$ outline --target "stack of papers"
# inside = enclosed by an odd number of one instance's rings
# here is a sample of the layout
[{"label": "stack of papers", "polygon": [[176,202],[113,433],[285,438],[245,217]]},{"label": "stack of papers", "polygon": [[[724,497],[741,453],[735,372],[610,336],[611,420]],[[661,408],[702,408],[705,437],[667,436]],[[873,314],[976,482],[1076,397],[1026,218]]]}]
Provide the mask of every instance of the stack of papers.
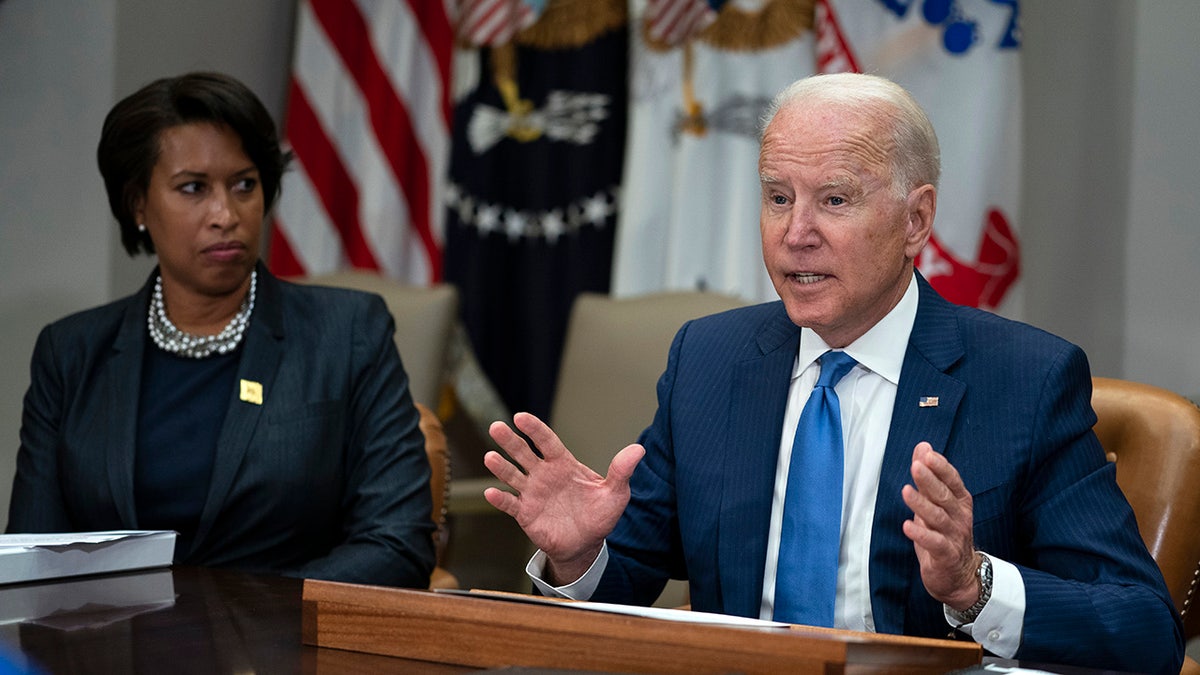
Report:
[{"label": "stack of papers", "polygon": [[12,583],[167,566],[172,563],[176,534],[172,531],[146,530],[123,530],[117,531],[51,534],[14,534],[0,535],[0,584]]}]

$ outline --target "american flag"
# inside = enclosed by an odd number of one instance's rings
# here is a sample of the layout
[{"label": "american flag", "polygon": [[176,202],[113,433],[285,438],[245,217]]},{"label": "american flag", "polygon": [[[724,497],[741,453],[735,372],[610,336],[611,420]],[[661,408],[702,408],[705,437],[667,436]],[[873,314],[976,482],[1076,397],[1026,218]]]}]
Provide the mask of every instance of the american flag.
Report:
[{"label": "american flag", "polygon": [[443,195],[450,145],[452,30],[446,0],[300,0],[286,120],[286,140],[295,154],[295,165],[285,174],[270,243],[269,266],[277,274],[288,276],[323,273],[349,267],[374,270],[401,281],[426,284],[440,280],[442,272]]}]

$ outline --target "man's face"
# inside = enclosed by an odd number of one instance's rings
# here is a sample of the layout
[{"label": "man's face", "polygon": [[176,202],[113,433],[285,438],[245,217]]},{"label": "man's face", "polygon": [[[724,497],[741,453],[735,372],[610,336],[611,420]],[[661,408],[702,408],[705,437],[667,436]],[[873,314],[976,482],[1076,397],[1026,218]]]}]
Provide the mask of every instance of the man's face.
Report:
[{"label": "man's face", "polygon": [[878,117],[843,106],[797,102],[784,106],[765,130],[759,161],[762,195],[760,225],[765,266],[792,322],[811,328],[833,347],[843,347],[864,334],[900,301],[910,280],[912,263],[929,238],[936,202],[936,189],[926,184],[899,198],[893,187],[889,160],[893,145]]}]

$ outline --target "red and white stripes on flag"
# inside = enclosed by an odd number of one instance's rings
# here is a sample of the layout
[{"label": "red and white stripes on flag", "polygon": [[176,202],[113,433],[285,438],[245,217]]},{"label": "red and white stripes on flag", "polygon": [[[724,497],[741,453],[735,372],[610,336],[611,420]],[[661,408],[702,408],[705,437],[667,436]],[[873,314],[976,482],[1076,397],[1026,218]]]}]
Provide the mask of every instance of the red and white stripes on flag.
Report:
[{"label": "red and white stripes on flag", "polygon": [[[647,0],[646,19],[648,36],[654,41],[671,46],[680,45],[692,38],[713,23],[717,17],[717,10],[706,0]],[[723,4],[723,0],[716,4]]]},{"label": "red and white stripes on flag", "polygon": [[284,176],[270,243],[269,267],[281,276],[311,275],[347,268],[369,269],[408,283],[426,284],[441,280],[443,193],[449,158],[451,105],[450,88],[453,35],[445,0],[301,0],[285,124],[286,141],[295,154],[294,165]]},{"label": "red and white stripes on flag", "polygon": [[539,17],[545,0],[538,2],[536,7],[523,0],[460,0],[458,10],[459,21],[457,27],[457,33],[460,39],[474,46],[490,46],[507,44],[521,30],[533,24]]}]

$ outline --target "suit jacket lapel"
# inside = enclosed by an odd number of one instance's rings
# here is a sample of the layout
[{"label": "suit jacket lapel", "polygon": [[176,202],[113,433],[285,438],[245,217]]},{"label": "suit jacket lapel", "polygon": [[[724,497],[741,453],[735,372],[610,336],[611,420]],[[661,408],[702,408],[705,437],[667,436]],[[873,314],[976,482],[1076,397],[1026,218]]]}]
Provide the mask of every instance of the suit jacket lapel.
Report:
[{"label": "suit jacket lapel", "polygon": [[718,567],[724,611],[734,615],[757,617],[761,603],[765,558],[780,437],[792,370],[799,343],[799,331],[777,302],[779,311],[765,322],[743,360],[734,364],[729,415],[729,442],[734,446],[724,451],[725,465],[720,505]]},{"label": "suit jacket lapel", "polygon": [[126,304],[123,319],[113,344],[112,354],[96,381],[96,387],[107,399],[107,419],[102,421],[103,448],[106,454],[103,458],[114,505],[122,523],[131,530],[138,527],[134,489],[134,465],[136,445],[136,431],[139,408],[138,402],[143,361],[147,338],[146,321],[151,286],[149,282]]},{"label": "suit jacket lapel", "polygon": [[871,546],[870,567],[873,613],[876,632],[900,634],[904,633],[904,619],[912,584],[920,583],[912,543],[903,535],[902,524],[912,514],[901,498],[902,486],[911,482],[910,468],[913,448],[919,441],[929,441],[936,451],[944,452],[956,413],[967,386],[945,372],[963,356],[964,350],[951,304],[940,297],[918,273],[919,301],[917,315],[903,364],[881,471]]},{"label": "suit jacket lapel", "polygon": [[[262,417],[264,405],[271,396],[276,375],[283,354],[284,336],[281,283],[268,272],[260,261],[257,266],[256,305],[246,330],[238,372],[238,376],[218,441],[216,458],[209,490],[192,547],[198,549],[213,525],[238,474],[244,457]],[[242,400],[240,393],[242,380],[261,384],[262,404]]]}]

